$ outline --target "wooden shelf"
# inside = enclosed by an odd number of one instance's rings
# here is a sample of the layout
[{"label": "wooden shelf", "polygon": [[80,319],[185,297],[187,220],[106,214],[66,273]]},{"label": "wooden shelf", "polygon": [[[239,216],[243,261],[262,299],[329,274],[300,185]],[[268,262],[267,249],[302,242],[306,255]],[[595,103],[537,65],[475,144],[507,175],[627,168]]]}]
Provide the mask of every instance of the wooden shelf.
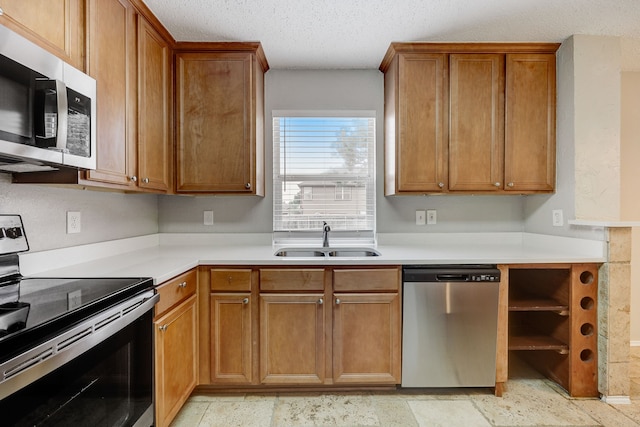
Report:
[{"label": "wooden shelf", "polygon": [[559,352],[561,354],[568,354],[569,350],[569,346],[566,344],[549,336],[537,335],[527,335],[523,336],[513,336],[509,337],[509,350],[525,350],[529,351],[544,350],[551,350]]},{"label": "wooden shelf", "polygon": [[531,299],[527,298],[512,298],[509,302],[509,311],[548,311],[555,312],[563,316],[569,316],[569,306],[552,299],[535,298]]}]

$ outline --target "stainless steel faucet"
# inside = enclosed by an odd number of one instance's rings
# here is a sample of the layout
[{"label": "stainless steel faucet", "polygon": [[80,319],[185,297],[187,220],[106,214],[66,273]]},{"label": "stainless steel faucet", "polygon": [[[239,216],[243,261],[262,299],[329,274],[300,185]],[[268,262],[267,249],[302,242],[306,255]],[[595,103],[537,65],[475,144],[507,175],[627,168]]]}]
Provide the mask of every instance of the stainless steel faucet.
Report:
[{"label": "stainless steel faucet", "polygon": [[324,226],[323,227],[323,246],[324,248],[328,248],[329,247],[328,234],[331,230],[330,226],[325,222],[323,222]]}]

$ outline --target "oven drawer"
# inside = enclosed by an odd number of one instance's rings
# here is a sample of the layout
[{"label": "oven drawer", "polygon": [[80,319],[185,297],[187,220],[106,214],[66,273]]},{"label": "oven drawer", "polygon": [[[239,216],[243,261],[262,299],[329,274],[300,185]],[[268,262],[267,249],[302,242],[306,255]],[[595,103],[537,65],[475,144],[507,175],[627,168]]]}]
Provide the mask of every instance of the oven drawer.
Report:
[{"label": "oven drawer", "polygon": [[196,292],[197,282],[197,273],[195,268],[164,283],[156,288],[160,298],[159,302],[155,305],[155,316],[156,318],[164,314],[169,309],[175,306]]}]

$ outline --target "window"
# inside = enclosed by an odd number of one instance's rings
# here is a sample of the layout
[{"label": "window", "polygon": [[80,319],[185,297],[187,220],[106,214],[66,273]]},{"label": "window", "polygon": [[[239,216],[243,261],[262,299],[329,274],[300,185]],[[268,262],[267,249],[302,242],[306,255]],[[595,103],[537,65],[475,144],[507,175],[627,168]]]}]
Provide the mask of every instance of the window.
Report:
[{"label": "window", "polygon": [[294,237],[305,232],[320,231],[325,221],[330,225],[333,235],[349,236],[355,233],[361,237],[373,237],[375,221],[375,112],[352,111],[335,113],[313,112],[273,112],[274,169],[274,234],[281,233]]}]

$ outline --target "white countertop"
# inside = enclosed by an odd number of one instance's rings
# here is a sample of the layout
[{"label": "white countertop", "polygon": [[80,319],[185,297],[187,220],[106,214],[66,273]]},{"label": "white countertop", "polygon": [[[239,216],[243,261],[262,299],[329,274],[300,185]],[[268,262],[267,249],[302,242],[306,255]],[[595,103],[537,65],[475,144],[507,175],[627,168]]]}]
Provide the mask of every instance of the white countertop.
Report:
[{"label": "white countertop", "polygon": [[271,233],[224,234],[218,233],[163,233],[41,252],[19,254],[21,271],[24,276],[77,277],[152,277],[157,285],[199,265],[381,265],[436,264],[497,264],[606,262],[606,242],[526,233],[443,233],[421,234],[380,234],[376,245],[371,245],[382,255],[374,257],[306,258],[286,258],[274,256],[275,251],[282,246],[290,247],[295,245],[273,245]]}]

